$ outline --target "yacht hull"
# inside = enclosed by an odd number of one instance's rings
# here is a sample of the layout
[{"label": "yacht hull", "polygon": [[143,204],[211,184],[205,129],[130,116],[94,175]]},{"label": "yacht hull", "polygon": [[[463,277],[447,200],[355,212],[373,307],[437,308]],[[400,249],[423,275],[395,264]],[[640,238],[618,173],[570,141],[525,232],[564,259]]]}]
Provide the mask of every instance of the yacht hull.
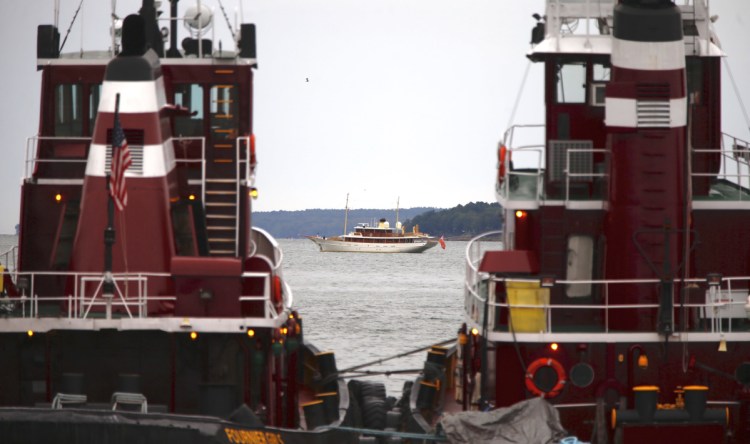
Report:
[{"label": "yacht hull", "polygon": [[418,240],[408,243],[377,243],[365,242],[345,241],[338,238],[325,238],[318,236],[307,237],[319,247],[321,252],[347,252],[370,253],[421,253],[437,245],[438,241],[431,239]]}]

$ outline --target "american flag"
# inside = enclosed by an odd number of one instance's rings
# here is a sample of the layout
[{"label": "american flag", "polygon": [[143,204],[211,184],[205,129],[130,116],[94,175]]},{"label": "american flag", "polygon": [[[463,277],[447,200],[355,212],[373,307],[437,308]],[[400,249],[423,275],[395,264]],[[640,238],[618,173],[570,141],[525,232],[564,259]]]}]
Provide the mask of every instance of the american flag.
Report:
[{"label": "american flag", "polygon": [[110,193],[118,210],[123,211],[127,203],[127,192],[125,178],[125,171],[132,165],[132,159],[126,138],[119,119],[119,93],[116,102],[114,121],[114,127],[112,133],[112,154],[110,184]]}]

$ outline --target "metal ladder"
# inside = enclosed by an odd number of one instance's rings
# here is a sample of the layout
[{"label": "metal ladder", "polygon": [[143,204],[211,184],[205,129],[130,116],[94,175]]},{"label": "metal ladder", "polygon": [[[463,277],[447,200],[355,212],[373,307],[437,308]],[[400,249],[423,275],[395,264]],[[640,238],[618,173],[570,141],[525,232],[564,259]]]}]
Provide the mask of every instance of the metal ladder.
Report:
[{"label": "metal ladder", "polygon": [[211,164],[208,168],[205,183],[205,197],[204,201],[209,252],[210,256],[238,256],[239,212],[240,207],[239,196],[240,173],[239,162],[239,152],[236,140],[237,133],[236,108],[236,87],[230,84],[214,86],[216,93],[211,95],[212,107],[216,110],[212,118]]}]

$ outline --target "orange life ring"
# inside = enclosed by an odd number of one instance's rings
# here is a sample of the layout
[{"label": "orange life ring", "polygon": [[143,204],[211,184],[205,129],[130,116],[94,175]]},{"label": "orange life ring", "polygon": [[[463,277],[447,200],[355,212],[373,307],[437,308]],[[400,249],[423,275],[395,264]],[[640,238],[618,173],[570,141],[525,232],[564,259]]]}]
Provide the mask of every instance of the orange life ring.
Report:
[{"label": "orange life ring", "polygon": [[282,284],[281,277],[277,275],[273,275],[273,301],[276,306],[280,308],[282,301]]},{"label": "orange life ring", "polygon": [[[566,372],[559,362],[552,358],[539,358],[528,366],[526,373],[526,377],[525,381],[527,390],[535,395],[547,398],[552,398],[558,396],[566,384]],[[534,382],[534,377],[537,371],[543,367],[551,367],[557,374],[557,382],[553,388],[547,392],[543,392]]]},{"label": "orange life ring", "polygon": [[254,133],[250,135],[250,163],[251,167],[253,167],[257,164],[256,157],[256,137]]},{"label": "orange life ring", "polygon": [[506,171],[506,158],[507,156],[509,161],[509,153],[505,145],[501,144],[498,150],[498,182],[501,183],[503,182]]}]

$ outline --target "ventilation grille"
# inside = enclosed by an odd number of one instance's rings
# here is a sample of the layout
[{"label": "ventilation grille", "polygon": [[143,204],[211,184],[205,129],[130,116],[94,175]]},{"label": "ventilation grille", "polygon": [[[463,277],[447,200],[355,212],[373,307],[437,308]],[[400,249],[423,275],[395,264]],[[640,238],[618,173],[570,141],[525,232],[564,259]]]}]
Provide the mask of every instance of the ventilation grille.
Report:
[{"label": "ventilation grille", "polygon": [[[124,128],[123,131],[125,135],[131,155],[132,163],[130,167],[126,171],[131,174],[139,176],[143,174],[143,158],[144,130],[140,129],[130,129]],[[107,130],[107,145],[105,163],[105,172],[111,172],[112,144],[112,127]]]},{"label": "ventilation grille", "polygon": [[[593,142],[590,140],[550,140],[551,157],[550,176],[550,181],[561,181],[565,179],[565,171],[572,175],[569,181],[590,181],[593,170]],[[576,151],[568,154],[568,151],[573,149],[587,151]],[[566,165],[569,160],[570,164]]]},{"label": "ventilation grille", "polygon": [[637,128],[669,128],[671,120],[670,111],[670,91],[669,84],[665,83],[660,83],[656,84],[637,84],[636,91],[637,96],[636,100]]},{"label": "ventilation grille", "polygon": [[[128,142],[128,147],[130,151],[132,162],[130,167],[126,171],[133,175],[141,176],[143,173],[143,145],[134,146]],[[105,163],[105,172],[111,172],[112,147],[111,144],[107,145]]]}]

